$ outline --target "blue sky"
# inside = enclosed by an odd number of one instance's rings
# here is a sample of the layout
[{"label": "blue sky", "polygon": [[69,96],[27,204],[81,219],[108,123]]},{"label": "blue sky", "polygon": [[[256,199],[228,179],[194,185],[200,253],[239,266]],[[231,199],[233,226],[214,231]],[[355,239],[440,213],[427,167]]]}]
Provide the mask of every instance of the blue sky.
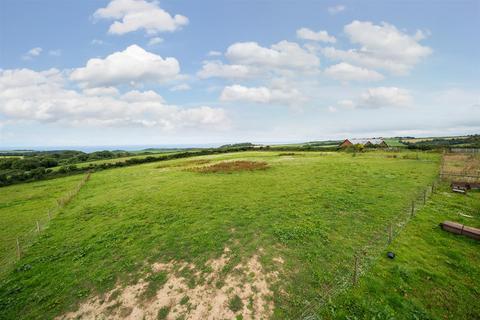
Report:
[{"label": "blue sky", "polygon": [[474,1],[233,1],[148,1],[144,0],[82,1],[41,1],[4,0],[0,4],[0,148],[48,146],[201,144],[245,141],[262,142],[300,141],[357,137],[410,135],[417,136],[471,134],[480,132],[480,40],[480,1]]}]

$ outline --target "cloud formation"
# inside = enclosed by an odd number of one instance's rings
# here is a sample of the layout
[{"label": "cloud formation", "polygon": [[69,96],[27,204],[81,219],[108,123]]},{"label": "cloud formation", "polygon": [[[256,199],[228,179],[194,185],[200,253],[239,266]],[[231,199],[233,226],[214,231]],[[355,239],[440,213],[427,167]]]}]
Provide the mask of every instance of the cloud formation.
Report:
[{"label": "cloud formation", "polygon": [[317,32],[310,30],[312,29],[305,28],[301,28],[296,31],[297,37],[301,39],[315,41],[325,42],[330,43],[334,43],[336,42],[336,38],[332,36],[329,35],[327,31],[321,30]]},{"label": "cloud formation", "polygon": [[203,65],[201,70],[197,72],[197,76],[202,79],[212,78],[216,77],[220,78],[233,79],[242,79],[246,78],[251,77],[254,72],[252,67],[247,66],[243,65],[231,64],[225,64],[220,61],[215,60],[213,61],[204,61]]},{"label": "cloud formation", "polygon": [[232,44],[227,50],[225,55],[229,61],[235,64],[260,67],[259,68],[301,70],[310,70],[319,66],[320,62],[318,57],[312,53],[299,46],[297,43],[284,40],[272,45],[270,48],[260,46],[257,42],[241,42]]},{"label": "cloud formation", "polygon": [[154,46],[163,42],[163,39],[159,37],[153,37],[155,38],[151,38],[148,43],[149,46]]},{"label": "cloud formation", "polygon": [[378,87],[374,88],[370,88],[360,96],[359,107],[364,108],[373,108],[373,109],[385,107],[398,107],[402,108],[411,106],[413,99],[409,91],[405,89],[394,87]]},{"label": "cloud formation", "polygon": [[175,31],[188,24],[189,21],[187,17],[178,14],[173,16],[159,7],[159,3],[156,1],[149,2],[144,0],[112,0],[105,8],[101,8],[95,11],[94,17],[98,19],[106,19],[115,20],[109,27],[109,33],[119,35],[143,29],[149,34],[154,34],[167,31],[171,32]]},{"label": "cloud formation", "polygon": [[353,81],[379,81],[384,79],[383,75],[375,71],[360,67],[354,66],[348,63],[343,62],[329,67],[325,70],[325,74],[334,79],[339,80],[344,82]]},{"label": "cloud formation", "polygon": [[399,30],[394,26],[385,22],[380,25],[375,25],[369,21],[364,22],[355,20],[343,28],[345,33],[349,38],[351,43],[359,45],[359,49],[344,50],[328,47],[323,50],[324,55],[329,58],[337,60],[341,60],[358,64],[366,67],[383,69],[395,74],[406,74],[419,62],[431,54],[433,50],[426,46],[422,46],[419,42],[425,35],[419,36],[418,32],[414,35],[409,35]]},{"label": "cloud formation", "polygon": [[329,14],[334,15],[339,13],[345,10],[346,8],[346,6],[342,5],[335,5],[337,6],[332,6],[327,9],[329,13]]},{"label": "cloud formation", "polygon": [[66,125],[121,126],[133,126],[156,127],[162,130],[173,130],[190,127],[199,128],[222,128],[229,124],[225,110],[206,106],[187,108],[167,104],[159,94],[152,90],[144,91],[131,90],[121,94],[116,88],[108,87],[87,88],[82,92],[72,89],[72,83],[68,82],[67,72],[54,69],[38,72],[28,69],[15,69],[13,70],[0,70],[0,113],[6,119],[14,121],[34,121],[42,123],[58,123]]},{"label": "cloud formation", "polygon": [[88,60],[85,67],[75,69],[70,76],[71,80],[77,81],[88,87],[105,86],[113,86],[121,84],[152,83],[166,83],[176,78],[180,72],[180,66],[178,61],[172,57],[163,58],[160,56],[146,51],[137,45],[131,45],[123,51],[116,52],[103,59],[96,58]]},{"label": "cloud formation", "polygon": [[392,108],[407,108],[412,106],[413,102],[413,98],[408,90],[396,87],[376,87],[372,88],[369,88],[360,95],[359,98],[354,101],[347,99],[341,100],[337,102],[337,106],[348,109],[369,109]]},{"label": "cloud formation", "polygon": [[35,57],[39,56],[42,52],[44,50],[40,47],[36,47],[31,49],[26,53],[22,56],[23,61],[24,60],[30,60]]},{"label": "cloud formation", "polygon": [[304,100],[301,93],[296,88],[288,88],[283,85],[268,88],[264,86],[256,87],[248,87],[236,84],[234,85],[225,87],[220,96],[220,101],[231,101],[250,102],[263,104],[274,103],[285,105],[294,105]]}]

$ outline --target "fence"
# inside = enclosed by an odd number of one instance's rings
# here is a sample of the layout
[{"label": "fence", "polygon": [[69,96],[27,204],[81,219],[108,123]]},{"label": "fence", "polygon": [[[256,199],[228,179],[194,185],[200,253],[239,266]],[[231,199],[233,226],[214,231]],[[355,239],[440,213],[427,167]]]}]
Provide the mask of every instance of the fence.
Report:
[{"label": "fence", "polygon": [[74,199],[81,189],[89,180],[91,176],[91,172],[89,170],[75,188],[56,200],[55,207],[48,209],[45,215],[37,219],[31,229],[25,233],[15,238],[7,240],[10,244],[6,246],[7,251],[3,257],[0,257],[0,272],[6,270],[8,265],[9,265],[22,257],[24,253],[34,242],[36,238],[40,235],[42,231],[46,229],[50,221],[67,205]]},{"label": "fence", "polygon": [[472,153],[476,154],[480,153],[480,148],[450,148],[450,152],[455,153]]},{"label": "fence", "polygon": [[[456,180],[468,182],[475,182],[480,181],[480,157],[478,153],[472,152],[467,152],[461,153],[459,152],[447,153],[444,151],[442,159],[441,169],[440,174],[440,178],[447,181]],[[477,150],[475,149],[460,149],[463,150]]]},{"label": "fence", "polygon": [[321,319],[317,316],[322,308],[329,300],[350,288],[354,287],[362,276],[382,257],[379,253],[385,250],[388,246],[401,232],[410,220],[415,216],[417,212],[427,201],[430,196],[437,190],[440,181],[438,178],[432,182],[433,183],[419,192],[404,211],[404,213],[391,220],[386,226],[372,236],[367,244],[355,250],[351,260],[350,272],[344,272],[338,273],[334,280],[332,285],[324,293],[322,297],[318,297],[314,300],[310,301],[296,318],[307,320]]}]

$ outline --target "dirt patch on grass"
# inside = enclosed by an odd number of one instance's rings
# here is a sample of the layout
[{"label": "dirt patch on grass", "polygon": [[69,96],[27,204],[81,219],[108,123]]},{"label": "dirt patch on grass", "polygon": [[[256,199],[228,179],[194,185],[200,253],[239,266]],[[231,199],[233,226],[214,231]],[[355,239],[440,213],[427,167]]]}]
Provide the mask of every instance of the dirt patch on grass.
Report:
[{"label": "dirt patch on grass", "polygon": [[227,161],[221,162],[208,166],[199,167],[193,168],[194,171],[204,173],[229,173],[241,171],[265,170],[270,167],[267,162],[259,161],[244,161],[238,160],[240,161]]},{"label": "dirt patch on grass", "polygon": [[287,152],[285,153],[281,153],[277,155],[281,157],[286,156],[298,156],[301,154],[291,152]]},{"label": "dirt patch on grass", "polygon": [[[236,318],[251,319],[269,319],[273,313],[273,294],[268,285],[277,280],[277,272],[266,273],[263,269],[258,255],[254,255],[247,260],[238,264],[233,263],[231,252],[226,248],[220,258],[209,260],[201,272],[192,264],[181,262],[157,263],[152,266],[152,272],[137,283],[124,287],[119,286],[101,297],[93,297],[81,305],[77,311],[68,313],[56,319],[95,319],[99,318],[118,319],[232,319]],[[144,293],[149,289],[149,283],[146,279],[152,278],[157,273],[168,273],[166,280],[153,295],[146,299]]]},{"label": "dirt patch on grass", "polygon": [[185,164],[188,165],[199,165],[206,164],[212,162],[212,160],[208,159],[200,159],[196,160],[191,160],[186,162]]}]

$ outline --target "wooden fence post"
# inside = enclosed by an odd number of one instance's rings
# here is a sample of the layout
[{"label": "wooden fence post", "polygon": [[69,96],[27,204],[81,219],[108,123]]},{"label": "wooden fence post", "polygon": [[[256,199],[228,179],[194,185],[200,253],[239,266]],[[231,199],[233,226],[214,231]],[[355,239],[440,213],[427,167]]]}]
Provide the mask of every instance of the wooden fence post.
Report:
[{"label": "wooden fence post", "polygon": [[17,256],[18,259],[22,258],[21,257],[21,249],[19,239],[17,236],[16,240]]},{"label": "wooden fence post", "polygon": [[36,228],[38,234],[40,231],[40,225],[38,219],[36,222]]},{"label": "wooden fence post", "polygon": [[443,149],[442,159],[441,163],[441,167],[440,176],[442,180],[443,178],[444,172],[445,160],[445,156],[446,152],[445,151],[447,150]]},{"label": "wooden fence post", "polygon": [[354,260],[354,266],[353,281],[353,285],[354,287],[357,283],[358,279],[358,263],[359,265],[358,257],[358,253],[355,253]]},{"label": "wooden fence post", "polygon": [[389,225],[388,234],[388,243],[390,244],[392,242],[393,236],[393,228],[392,224]]},{"label": "wooden fence post", "polygon": [[411,214],[412,218],[413,217],[415,212],[415,203],[412,199]]}]

